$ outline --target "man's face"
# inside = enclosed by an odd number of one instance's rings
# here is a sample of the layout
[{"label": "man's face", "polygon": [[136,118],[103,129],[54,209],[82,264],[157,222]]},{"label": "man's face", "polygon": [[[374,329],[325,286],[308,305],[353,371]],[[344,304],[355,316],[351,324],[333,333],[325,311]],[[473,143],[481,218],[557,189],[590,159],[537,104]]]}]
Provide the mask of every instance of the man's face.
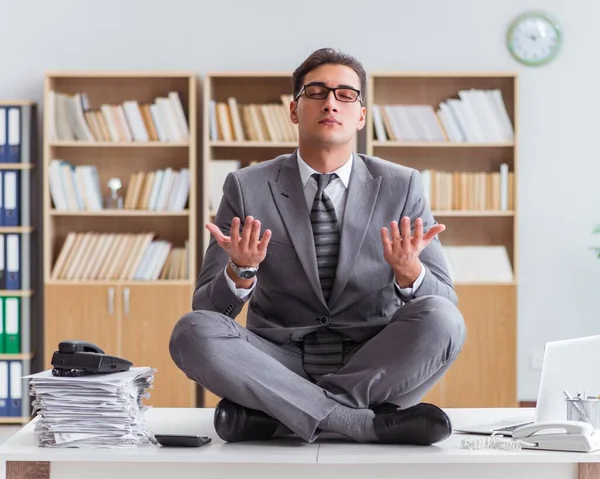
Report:
[{"label": "man's face", "polygon": [[354,99],[356,94],[349,89],[337,90],[337,99],[333,91],[328,91],[322,87],[349,87],[357,90],[361,88],[359,76],[349,66],[326,64],[306,74],[303,84],[310,85],[290,107],[290,115],[292,122],[298,124],[300,140],[316,146],[327,147],[333,147],[345,145],[352,141],[356,131],[364,128],[366,108],[361,105],[362,97],[354,101],[342,101]]}]

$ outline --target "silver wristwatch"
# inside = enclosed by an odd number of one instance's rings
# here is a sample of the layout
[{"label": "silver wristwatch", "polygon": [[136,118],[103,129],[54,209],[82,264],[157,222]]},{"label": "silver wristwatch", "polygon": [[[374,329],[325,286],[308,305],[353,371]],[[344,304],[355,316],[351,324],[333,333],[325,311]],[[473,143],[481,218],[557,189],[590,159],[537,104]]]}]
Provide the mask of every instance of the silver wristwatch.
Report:
[{"label": "silver wristwatch", "polygon": [[237,265],[233,262],[230,257],[228,263],[232,270],[239,278],[244,279],[250,279],[257,275],[258,267],[241,267]]}]

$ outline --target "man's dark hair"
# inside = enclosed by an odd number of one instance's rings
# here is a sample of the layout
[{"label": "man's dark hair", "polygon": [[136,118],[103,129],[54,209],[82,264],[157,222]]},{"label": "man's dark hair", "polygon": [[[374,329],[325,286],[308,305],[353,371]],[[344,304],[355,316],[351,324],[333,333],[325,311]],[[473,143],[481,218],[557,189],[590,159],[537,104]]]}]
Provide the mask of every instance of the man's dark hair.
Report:
[{"label": "man's dark hair", "polygon": [[335,64],[348,66],[356,72],[360,81],[361,98],[364,102],[366,87],[366,73],[361,63],[353,57],[347,54],[337,51],[332,48],[322,48],[312,53],[293,73],[291,79],[294,99],[298,95],[302,88],[306,74],[319,67],[326,64]]}]

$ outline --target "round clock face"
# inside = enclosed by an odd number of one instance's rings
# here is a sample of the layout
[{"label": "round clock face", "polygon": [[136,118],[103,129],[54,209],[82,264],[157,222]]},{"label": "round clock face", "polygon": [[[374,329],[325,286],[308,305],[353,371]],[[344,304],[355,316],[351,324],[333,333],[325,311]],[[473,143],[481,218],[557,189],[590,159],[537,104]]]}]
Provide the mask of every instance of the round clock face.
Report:
[{"label": "round clock face", "polygon": [[514,20],[509,29],[507,37],[508,48],[515,59],[526,65],[535,66],[546,64],[554,58],[558,52],[561,44],[561,34],[560,29],[556,21],[546,14],[537,12],[532,12],[522,15]]}]

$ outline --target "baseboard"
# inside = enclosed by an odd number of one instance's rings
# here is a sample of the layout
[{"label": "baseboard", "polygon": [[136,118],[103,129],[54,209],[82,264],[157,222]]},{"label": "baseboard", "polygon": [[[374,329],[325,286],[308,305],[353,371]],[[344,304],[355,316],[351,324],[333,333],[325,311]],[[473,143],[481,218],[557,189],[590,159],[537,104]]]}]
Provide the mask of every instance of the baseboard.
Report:
[{"label": "baseboard", "polygon": [[520,401],[519,403],[519,407],[526,408],[535,408],[536,406],[536,401]]}]

